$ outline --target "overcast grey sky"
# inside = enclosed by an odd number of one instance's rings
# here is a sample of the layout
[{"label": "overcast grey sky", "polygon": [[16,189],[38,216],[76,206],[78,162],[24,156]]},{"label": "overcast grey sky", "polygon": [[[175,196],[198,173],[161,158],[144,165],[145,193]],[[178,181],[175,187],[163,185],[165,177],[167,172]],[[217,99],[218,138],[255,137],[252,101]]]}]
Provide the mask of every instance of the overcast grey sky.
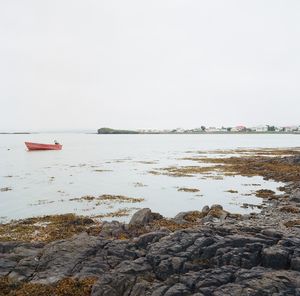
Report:
[{"label": "overcast grey sky", "polygon": [[26,130],[84,128],[96,129],[103,126],[118,128],[145,128],[198,127],[202,125],[253,125],[263,123],[283,125],[300,124],[300,0],[294,0],[132,0],[0,0],[0,99],[1,103],[0,130]]}]

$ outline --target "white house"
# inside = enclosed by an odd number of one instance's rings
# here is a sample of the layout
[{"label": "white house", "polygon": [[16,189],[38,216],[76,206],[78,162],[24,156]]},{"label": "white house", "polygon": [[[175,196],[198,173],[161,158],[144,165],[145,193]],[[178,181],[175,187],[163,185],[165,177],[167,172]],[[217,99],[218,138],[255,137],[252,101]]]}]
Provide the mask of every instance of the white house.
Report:
[{"label": "white house", "polygon": [[208,127],[206,130],[206,132],[210,132],[211,133],[220,131],[219,130],[219,129],[215,127]]},{"label": "white house", "polygon": [[288,126],[283,128],[285,132],[291,132],[298,131],[298,126]]},{"label": "white house", "polygon": [[252,132],[253,131],[258,132],[267,132],[268,130],[268,126],[266,125],[257,125],[259,126],[251,127]]}]

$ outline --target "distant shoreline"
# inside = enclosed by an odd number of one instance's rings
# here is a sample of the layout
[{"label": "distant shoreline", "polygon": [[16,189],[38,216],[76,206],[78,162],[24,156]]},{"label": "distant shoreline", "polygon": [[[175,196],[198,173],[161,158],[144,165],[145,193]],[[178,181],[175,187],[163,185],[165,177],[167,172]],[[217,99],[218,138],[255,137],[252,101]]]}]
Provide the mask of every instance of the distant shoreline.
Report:
[{"label": "distant shoreline", "polygon": [[298,130],[271,130],[270,129],[262,131],[253,130],[245,128],[237,130],[230,129],[224,130],[213,130],[201,129],[184,130],[180,129],[164,130],[139,130],[115,129],[104,127],[97,130],[97,134],[125,134],[202,134],[200,135],[207,134],[300,134],[300,131]]},{"label": "distant shoreline", "polygon": [[[83,132],[58,132],[56,133],[63,134],[91,134],[96,135],[94,134],[101,135],[246,135],[248,134],[253,135],[257,134],[261,135],[265,134],[274,135],[278,134],[283,135],[300,135],[300,132],[175,132],[147,132],[125,133],[127,132],[121,133],[111,133]],[[0,135],[16,135],[37,134],[55,134],[55,132],[0,132]]]},{"label": "distant shoreline", "polygon": [[18,134],[32,134],[29,132],[0,132],[0,134],[7,134],[11,135]]},{"label": "distant shoreline", "polygon": [[229,134],[244,135],[249,134],[253,135],[254,134],[279,134],[283,135],[287,134],[300,135],[300,132],[178,132],[174,133],[170,132],[139,132],[135,133],[92,133],[90,134],[107,135],[204,135],[209,134],[207,135],[222,134],[226,135]]}]

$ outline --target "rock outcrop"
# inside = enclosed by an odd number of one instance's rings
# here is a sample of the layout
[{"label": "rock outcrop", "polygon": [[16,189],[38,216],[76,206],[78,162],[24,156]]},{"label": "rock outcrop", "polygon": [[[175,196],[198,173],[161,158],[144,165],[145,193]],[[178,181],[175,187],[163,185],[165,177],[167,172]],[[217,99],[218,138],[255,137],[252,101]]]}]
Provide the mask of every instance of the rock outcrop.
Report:
[{"label": "rock outcrop", "polygon": [[[92,277],[96,279],[90,293],[94,296],[148,295],[156,296],[195,295],[300,295],[300,236],[296,227],[291,233],[277,227],[268,228],[253,219],[250,224],[245,224],[249,219],[228,219],[221,218],[217,221],[198,225],[198,227],[183,229],[173,232],[163,229],[149,232],[129,240],[115,239],[111,237],[114,232],[118,233],[129,226],[114,222],[105,224],[104,231],[106,235],[92,236],[85,233],[75,236],[70,239],[55,241],[47,244],[12,242],[0,242],[0,275],[17,282],[24,281],[33,284],[52,285],[68,277],[81,280]],[[148,219],[153,214],[146,209],[137,214],[133,221],[140,223],[147,223]],[[205,208],[206,217],[212,211],[224,211],[220,206],[214,206],[209,209]]]}]

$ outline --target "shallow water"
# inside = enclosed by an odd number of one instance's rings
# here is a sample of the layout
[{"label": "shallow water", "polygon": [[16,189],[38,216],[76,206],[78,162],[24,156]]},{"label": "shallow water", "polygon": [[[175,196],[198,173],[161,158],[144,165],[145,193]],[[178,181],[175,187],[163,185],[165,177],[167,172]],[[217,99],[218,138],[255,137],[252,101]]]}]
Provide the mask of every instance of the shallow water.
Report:
[{"label": "shallow water", "polygon": [[[107,135],[85,134],[33,134],[31,135],[0,135],[0,188],[8,187],[12,190],[0,192],[0,221],[49,214],[67,213],[71,212],[88,215],[97,215],[129,207],[134,212],[135,208],[148,207],[170,218],[181,211],[201,209],[205,205],[222,204],[226,210],[238,213],[252,212],[256,210],[240,208],[243,203],[260,204],[262,199],[252,196],[244,196],[259,189],[271,189],[275,191],[282,184],[264,180],[260,177],[225,176],[222,180],[204,179],[202,175],[197,175],[193,177],[172,177],[164,175],[152,175],[149,171],[164,167],[182,165],[197,165],[197,163],[180,159],[192,156],[194,151],[210,151],[218,149],[300,147],[300,135],[161,135]],[[98,196],[104,194],[115,194],[133,197],[144,198],[145,202],[137,203],[121,203],[109,202],[96,206],[94,202],[68,200],[86,195]],[[24,141],[51,143],[55,139],[63,144],[63,151],[40,151],[30,152],[25,149]],[[198,188],[200,192],[178,192],[178,187]],[[127,221],[130,217],[122,217],[117,220]],[[238,193],[224,192],[231,189],[237,190]]]}]

